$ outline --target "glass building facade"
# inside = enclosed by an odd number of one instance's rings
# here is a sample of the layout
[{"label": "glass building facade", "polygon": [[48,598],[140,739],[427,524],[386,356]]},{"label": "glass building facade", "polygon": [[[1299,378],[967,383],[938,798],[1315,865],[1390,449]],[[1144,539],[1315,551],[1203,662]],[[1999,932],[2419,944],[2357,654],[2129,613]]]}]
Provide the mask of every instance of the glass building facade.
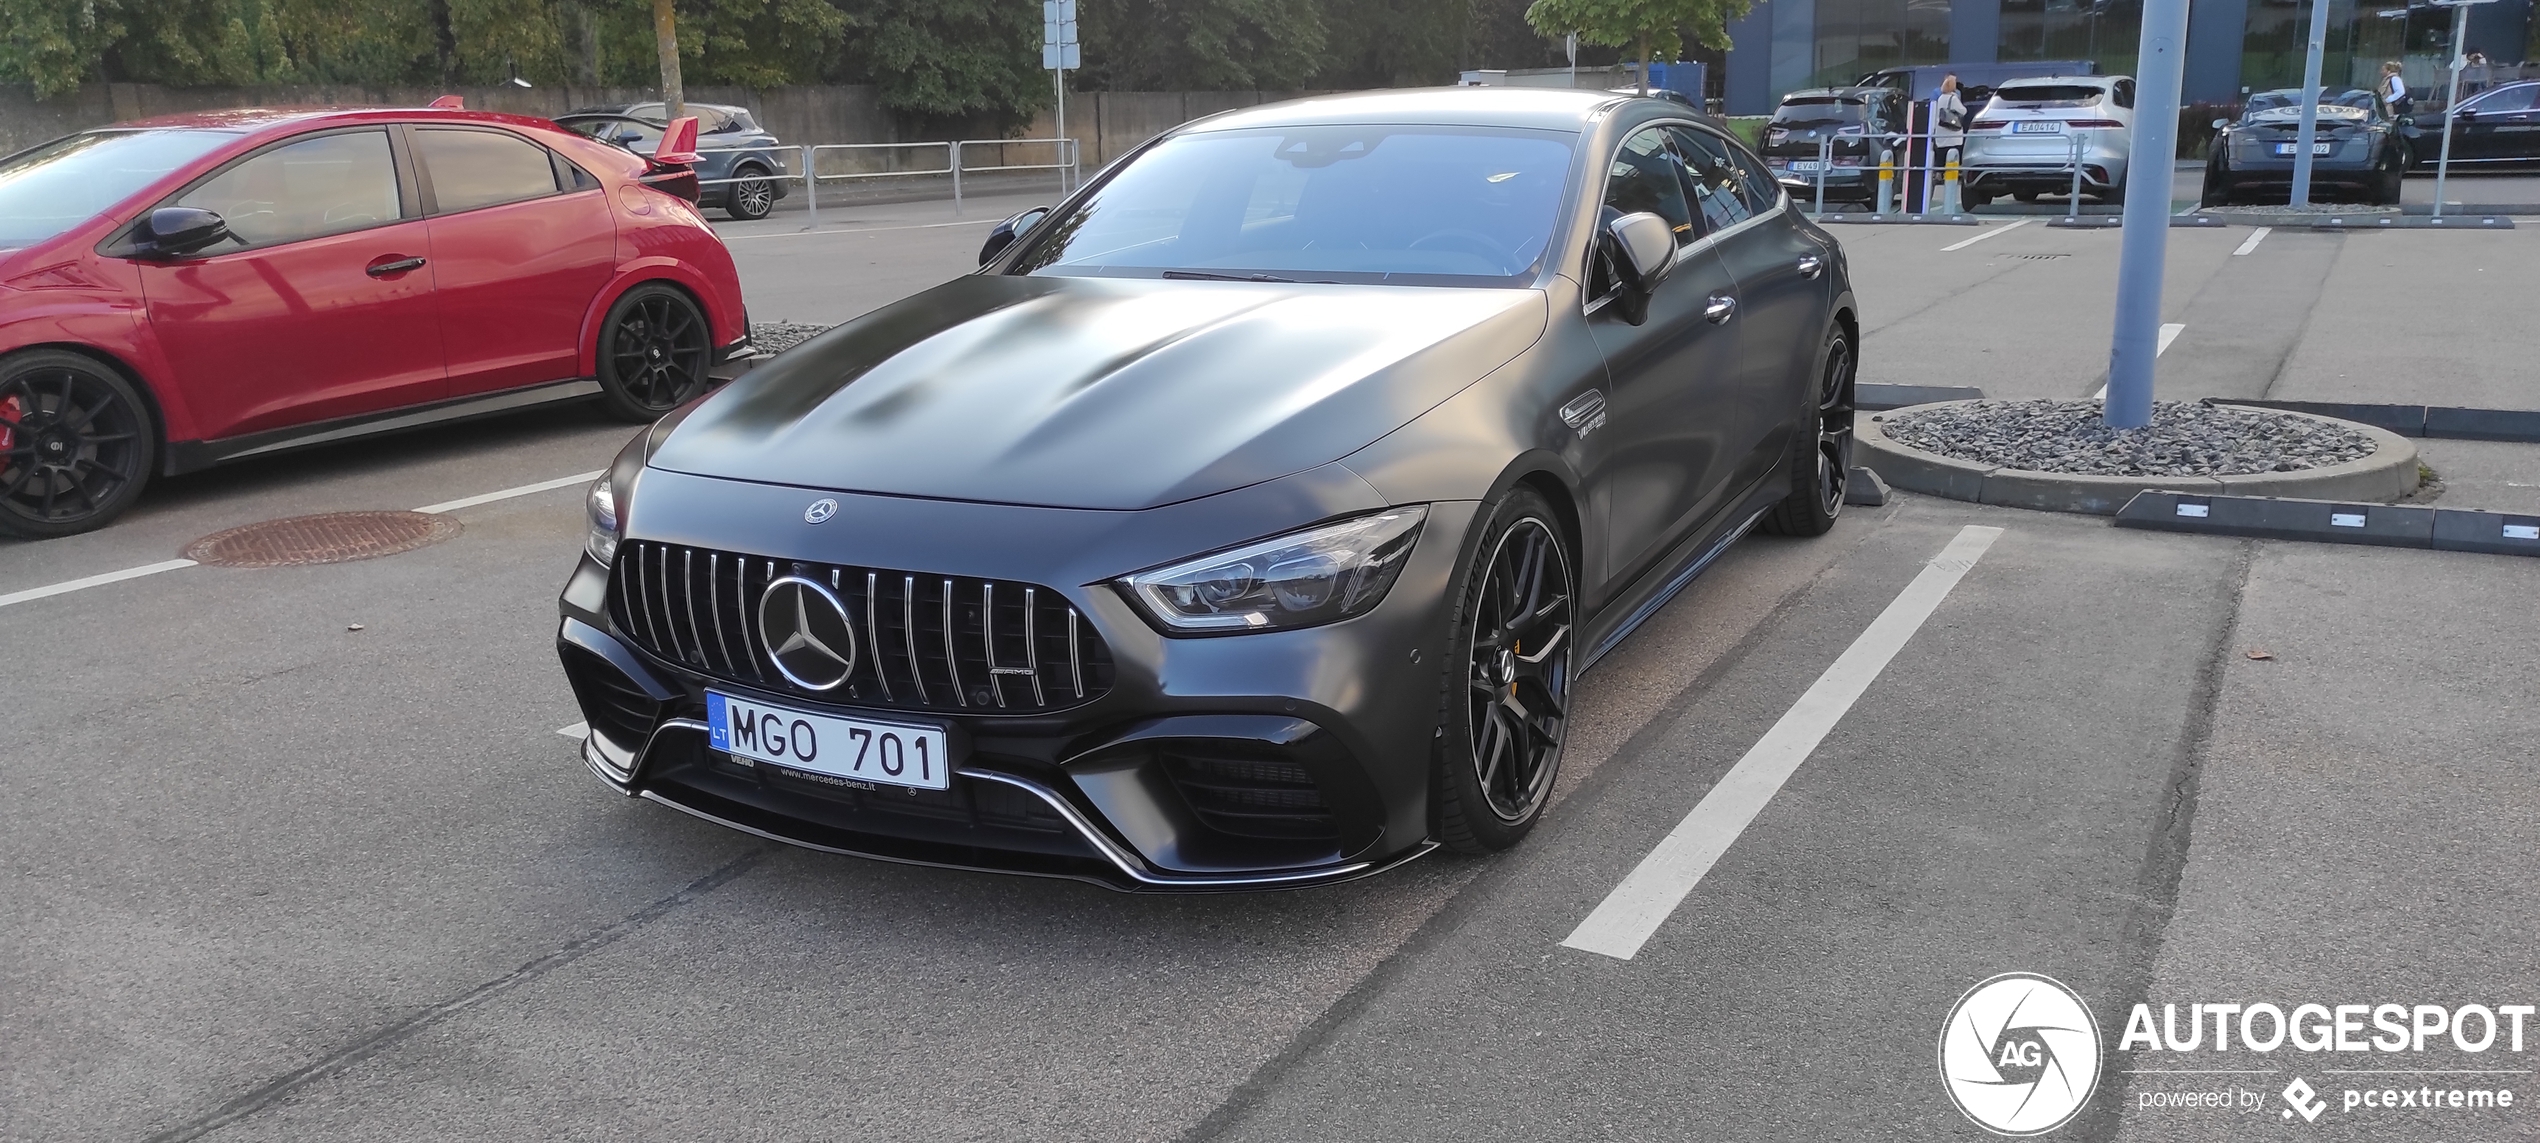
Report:
[{"label": "glass building facade", "polygon": [[[1847,84],[1882,68],[1912,65],[2088,58],[2106,74],[2134,74],[2142,0],[1756,0],[1750,14],[1732,24],[1722,92],[1729,114],[1768,114],[1782,94],[1798,88]],[[2310,6],[2307,0],[2196,0],[2191,8],[2184,97],[2187,102],[2230,103],[2243,92],[2298,85],[2301,77]],[[2371,86],[2382,60],[2402,60],[2406,80],[2421,93],[2445,80],[2451,11],[2406,0],[2330,0],[2324,74],[2330,85]],[[2533,0],[2498,0],[2473,7],[2466,47],[2500,66],[2522,63],[2530,40]]]}]

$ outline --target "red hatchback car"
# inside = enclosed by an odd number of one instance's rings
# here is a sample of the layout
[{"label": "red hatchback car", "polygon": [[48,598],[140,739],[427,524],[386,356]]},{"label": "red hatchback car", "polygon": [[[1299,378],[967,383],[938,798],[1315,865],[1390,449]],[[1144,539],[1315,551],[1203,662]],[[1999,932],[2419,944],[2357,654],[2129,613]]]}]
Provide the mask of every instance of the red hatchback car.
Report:
[{"label": "red hatchback car", "polygon": [[0,159],[0,531],[37,539],[98,528],[130,505],[153,474],[176,474],[241,457],[597,394],[615,415],[647,420],[704,391],[713,365],[748,352],[747,321],[733,259],[695,207],[693,176],[533,117],[435,109],[229,112],[160,118],[82,132]]}]

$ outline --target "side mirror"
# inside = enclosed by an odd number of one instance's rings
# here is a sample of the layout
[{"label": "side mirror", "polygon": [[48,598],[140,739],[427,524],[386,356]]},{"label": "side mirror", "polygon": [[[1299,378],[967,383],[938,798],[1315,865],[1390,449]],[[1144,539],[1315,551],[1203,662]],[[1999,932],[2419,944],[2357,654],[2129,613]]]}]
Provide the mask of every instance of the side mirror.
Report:
[{"label": "side mirror", "polygon": [[2218,130],[2225,128],[2229,122],[2227,119],[2217,118],[2211,121],[2211,128]]},{"label": "side mirror", "polygon": [[1674,232],[1666,221],[1655,213],[1640,212],[1621,216],[1607,224],[1607,233],[1616,246],[1618,268],[1626,278],[1625,285],[1643,295],[1652,294],[1671,272],[1677,248]]},{"label": "side mirror", "polygon": [[1008,248],[1017,239],[1034,227],[1051,212],[1048,206],[1036,206],[1019,213],[997,224],[988,234],[979,253],[979,264],[984,266]]},{"label": "side mirror", "polygon": [[230,234],[222,217],[214,211],[187,207],[161,207],[151,212],[137,246],[139,254],[155,257],[181,257],[198,252],[229,238]]}]

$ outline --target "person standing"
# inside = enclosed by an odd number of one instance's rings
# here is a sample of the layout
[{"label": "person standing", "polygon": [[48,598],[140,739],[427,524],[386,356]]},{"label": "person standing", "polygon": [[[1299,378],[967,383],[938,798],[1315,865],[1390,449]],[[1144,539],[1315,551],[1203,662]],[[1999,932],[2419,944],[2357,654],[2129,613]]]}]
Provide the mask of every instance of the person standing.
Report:
[{"label": "person standing", "polygon": [[[1960,80],[1954,73],[1944,76],[1930,106],[1931,122],[1931,141],[1926,182],[1927,196],[1937,172],[1943,172],[1964,148],[1967,109],[1960,94]],[[1945,208],[1955,212],[1959,208],[1954,192]]]},{"label": "person standing", "polygon": [[2394,117],[2404,117],[2412,111],[2412,103],[2408,89],[2401,75],[2401,64],[2395,60],[2381,64],[2381,96]]}]

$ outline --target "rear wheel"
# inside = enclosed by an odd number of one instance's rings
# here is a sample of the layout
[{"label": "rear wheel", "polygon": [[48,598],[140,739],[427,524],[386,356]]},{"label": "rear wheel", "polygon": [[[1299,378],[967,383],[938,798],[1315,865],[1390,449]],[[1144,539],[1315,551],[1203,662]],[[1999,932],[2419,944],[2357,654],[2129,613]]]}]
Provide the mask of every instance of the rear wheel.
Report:
[{"label": "rear wheel", "polygon": [[775,190],[766,170],[756,166],[745,165],[735,171],[735,176],[741,180],[727,185],[725,210],[732,218],[740,220],[758,220],[769,216],[775,197]]},{"label": "rear wheel", "polygon": [[69,535],[102,527],[132,505],[148,482],[156,449],[156,430],[136,389],[119,372],[88,356],[61,350],[37,350],[0,359],[0,532],[34,540]]},{"label": "rear wheel", "polygon": [[711,339],[706,318],[686,293],[656,282],[636,287],[618,300],[603,323],[596,357],[604,407],[613,415],[632,421],[649,421],[675,409],[706,390],[710,382]]},{"label": "rear wheel", "polygon": [[2014,191],[2015,200],[2024,204],[2035,203],[2039,197],[2039,192],[2032,190]]},{"label": "rear wheel", "polygon": [[2218,161],[2209,161],[2204,174],[2200,199],[2200,207],[2215,207],[2231,205],[2232,191],[2226,168]]},{"label": "rear wheel", "polygon": [[1809,444],[1806,452],[1793,457],[1793,488],[1787,497],[1767,512],[1761,526],[1769,533],[1796,536],[1817,536],[1830,530],[1847,493],[1854,424],[1854,376],[1856,367],[1850,336],[1839,324],[1828,333],[1820,353],[1811,411],[1801,439]]},{"label": "rear wheel", "polygon": [[2377,205],[2396,205],[2400,203],[2403,195],[2405,170],[2404,159],[2394,150],[2385,161],[2383,168],[2376,176],[2370,188],[2368,199],[2370,203]]},{"label": "rear wheel", "polygon": [[1513,846],[1534,827],[1552,790],[1562,752],[1575,639],[1576,599],[1571,559],[1558,518],[1541,495],[1522,486],[1489,508],[1450,630],[1453,659],[1445,665],[1444,694],[1433,768],[1433,829],[1436,840],[1464,852],[1492,852]]}]

